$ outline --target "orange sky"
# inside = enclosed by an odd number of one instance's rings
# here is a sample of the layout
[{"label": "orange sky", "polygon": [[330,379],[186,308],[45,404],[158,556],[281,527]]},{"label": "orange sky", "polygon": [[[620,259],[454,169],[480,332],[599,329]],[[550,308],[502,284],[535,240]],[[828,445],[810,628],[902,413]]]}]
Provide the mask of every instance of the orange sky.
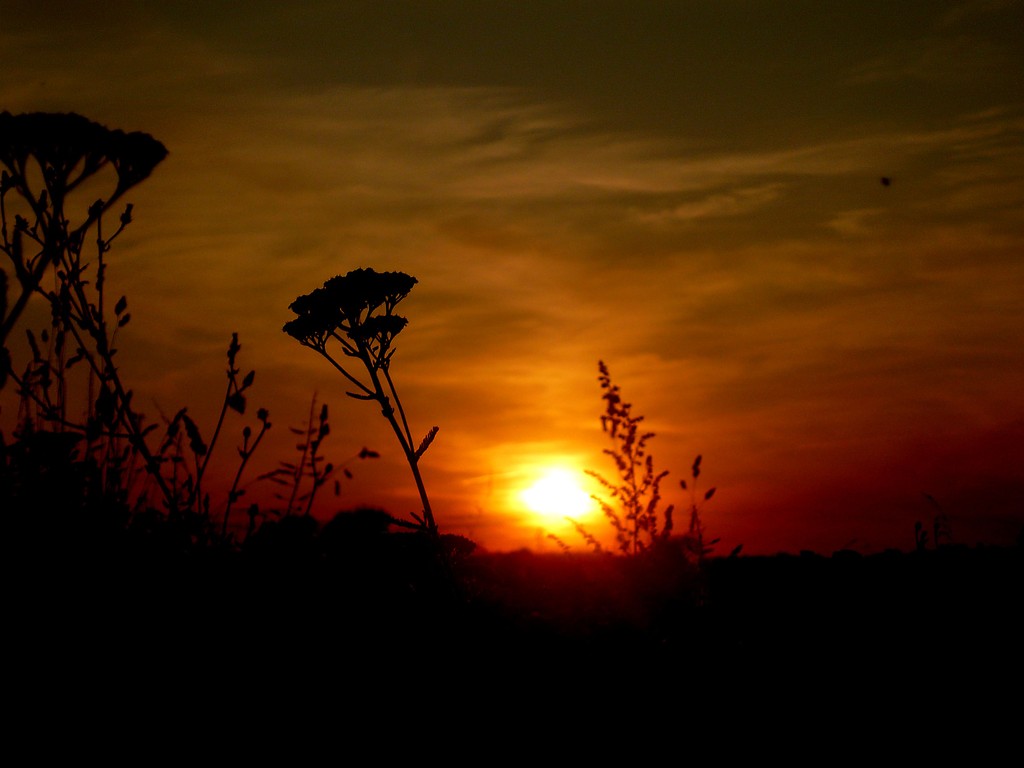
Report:
[{"label": "orange sky", "polygon": [[223,355],[232,330],[242,337],[242,365],[258,372],[250,402],[270,408],[274,436],[252,476],[285,459],[314,392],[332,408],[328,455],[338,462],[367,445],[385,454],[379,462],[354,463],[342,498],[318,501],[320,516],[360,503],[382,504],[397,515],[417,509],[414,485],[378,410],[346,398],[340,376],[280,331],[291,300],[358,266],[409,272],[420,281],[402,307],[409,320],[393,368],[415,432],[441,431],[421,464],[441,528],[468,534],[488,548],[550,546],[549,529],[582,546],[559,521],[543,522],[509,503],[542,467],[555,463],[612,473],[599,423],[598,358],[657,435],[650,445],[671,502],[696,453],[705,455],[702,482],[719,487],[704,516],[711,534],[751,552],[912,546],[914,520],[931,520],[925,491],[942,503],[959,541],[1011,542],[1024,524],[1024,58],[1024,4],[1018,2],[748,3],[496,2],[315,2],[103,3],[0,0],[0,110],[77,112],[113,127],[150,132],[171,150],[168,159],[131,195],[136,221],[114,248],[109,278],[130,298],[134,319],[121,344],[124,370],[141,401],[172,413],[183,405],[209,423],[223,384]]}]

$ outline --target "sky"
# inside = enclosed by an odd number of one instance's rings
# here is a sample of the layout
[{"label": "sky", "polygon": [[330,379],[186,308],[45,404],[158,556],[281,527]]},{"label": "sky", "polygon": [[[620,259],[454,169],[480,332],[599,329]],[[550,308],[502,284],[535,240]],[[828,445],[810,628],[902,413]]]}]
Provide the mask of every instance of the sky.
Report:
[{"label": "sky", "polygon": [[[258,372],[249,402],[269,408],[274,426],[250,477],[291,459],[312,398],[329,404],[332,430],[324,451],[354,475],[316,503],[318,517],[367,503],[404,517],[419,507],[411,477],[379,408],[347,398],[341,376],[281,331],[293,299],[354,268],[406,271],[420,281],[400,307],[410,323],[398,338],[392,370],[415,433],[441,428],[420,464],[440,528],[469,536],[488,549],[555,548],[550,532],[578,550],[587,547],[559,514],[546,518],[526,509],[519,494],[549,468],[614,473],[600,424],[599,359],[655,436],[649,443],[666,502],[686,509],[690,497],[679,488],[697,454],[704,456],[698,490],[718,488],[701,513],[721,552],[742,544],[745,552],[912,548],[915,520],[930,526],[938,502],[957,542],[1011,544],[1024,521],[1024,2],[981,0],[957,2],[617,2],[400,0],[395,2],[92,2],[0,0],[0,110],[75,112],[114,128],[146,131],[167,145],[169,157],[130,196],[136,220],[114,247],[107,278],[128,296],[134,319],[120,341],[122,370],[153,418],[186,405],[201,424],[212,424],[224,384],[224,354],[232,331],[241,336],[241,366]],[[591,510],[579,518],[607,543],[610,528]],[[352,459],[364,445],[383,454],[377,461]],[[233,473],[233,448],[225,449],[222,476]],[[273,489],[257,482],[247,489],[253,500]],[[228,424],[235,437],[254,416]]]}]

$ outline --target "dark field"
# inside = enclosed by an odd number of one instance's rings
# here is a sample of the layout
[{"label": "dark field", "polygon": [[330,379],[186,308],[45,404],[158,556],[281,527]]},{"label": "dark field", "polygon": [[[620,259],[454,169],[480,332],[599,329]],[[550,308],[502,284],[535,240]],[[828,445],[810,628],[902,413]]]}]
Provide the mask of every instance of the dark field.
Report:
[{"label": "dark field", "polygon": [[949,546],[911,553],[889,552],[866,556],[851,552],[707,559],[698,565],[671,549],[630,558],[590,554],[483,553],[462,539],[411,534],[344,530],[297,519],[235,551],[184,550],[147,536],[33,547],[8,539],[8,562],[17,564],[9,581],[8,632],[20,650],[8,652],[15,669],[27,664],[53,674],[90,672],[167,681],[181,675],[204,688],[241,685],[314,687],[346,679],[348,685],[414,679],[419,675],[487,681],[526,679],[558,689],[578,684],[719,685],[753,677],[850,682],[866,674],[901,685],[917,681],[1010,679],[1020,671],[1024,567],[1020,548]]}]

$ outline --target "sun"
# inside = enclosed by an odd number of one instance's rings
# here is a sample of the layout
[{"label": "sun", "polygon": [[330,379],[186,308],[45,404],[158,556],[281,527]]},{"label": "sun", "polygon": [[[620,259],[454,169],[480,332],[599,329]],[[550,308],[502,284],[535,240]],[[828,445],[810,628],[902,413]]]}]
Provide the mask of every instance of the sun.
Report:
[{"label": "sun", "polygon": [[582,489],[579,474],[566,469],[555,468],[547,470],[534,484],[521,492],[520,496],[523,502],[533,511],[545,517],[577,517],[585,514],[593,508],[594,503],[590,495]]}]

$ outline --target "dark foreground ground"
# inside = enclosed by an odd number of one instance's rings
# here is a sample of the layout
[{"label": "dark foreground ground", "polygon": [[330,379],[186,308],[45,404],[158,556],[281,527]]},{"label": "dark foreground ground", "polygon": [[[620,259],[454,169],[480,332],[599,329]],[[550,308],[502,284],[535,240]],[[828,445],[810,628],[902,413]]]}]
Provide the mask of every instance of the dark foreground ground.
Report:
[{"label": "dark foreground ground", "polygon": [[565,686],[600,681],[693,687],[755,677],[851,684],[867,675],[894,681],[1007,680],[1020,673],[1024,639],[1024,559],[1019,548],[949,546],[929,551],[862,556],[851,552],[709,559],[698,566],[675,551],[634,559],[594,555],[466,552],[465,542],[450,542],[444,558],[416,535],[389,535],[325,549],[312,541],[240,552],[171,552],[163,547],[9,549],[6,622],[8,674],[39,674],[59,686],[66,675],[94,674],[109,680],[122,677],[206,687],[241,683],[299,687],[401,680],[425,674],[441,679]]},{"label": "dark foreground ground", "polygon": [[4,631],[6,729],[38,754],[121,754],[136,764],[157,764],[174,753],[191,762],[215,740],[224,758],[238,763],[240,749],[266,763],[269,743],[285,750],[268,764],[297,765],[304,746],[324,740],[332,763],[353,754],[394,755],[395,751],[465,763],[515,751],[578,756],[581,749],[607,762],[606,746],[632,762],[642,753],[679,761],[686,742],[699,742],[706,754],[732,754],[736,748],[787,760],[802,754],[897,751],[909,756],[922,744],[939,753],[950,737],[993,755],[1019,749],[1024,607],[1024,559],[1019,548],[945,547],[933,552],[712,558],[698,567],[677,553],[630,559],[591,555],[460,552],[455,541],[444,558],[415,535],[388,535],[324,547],[319,537],[232,552],[168,550],[165,546],[8,547]]}]

